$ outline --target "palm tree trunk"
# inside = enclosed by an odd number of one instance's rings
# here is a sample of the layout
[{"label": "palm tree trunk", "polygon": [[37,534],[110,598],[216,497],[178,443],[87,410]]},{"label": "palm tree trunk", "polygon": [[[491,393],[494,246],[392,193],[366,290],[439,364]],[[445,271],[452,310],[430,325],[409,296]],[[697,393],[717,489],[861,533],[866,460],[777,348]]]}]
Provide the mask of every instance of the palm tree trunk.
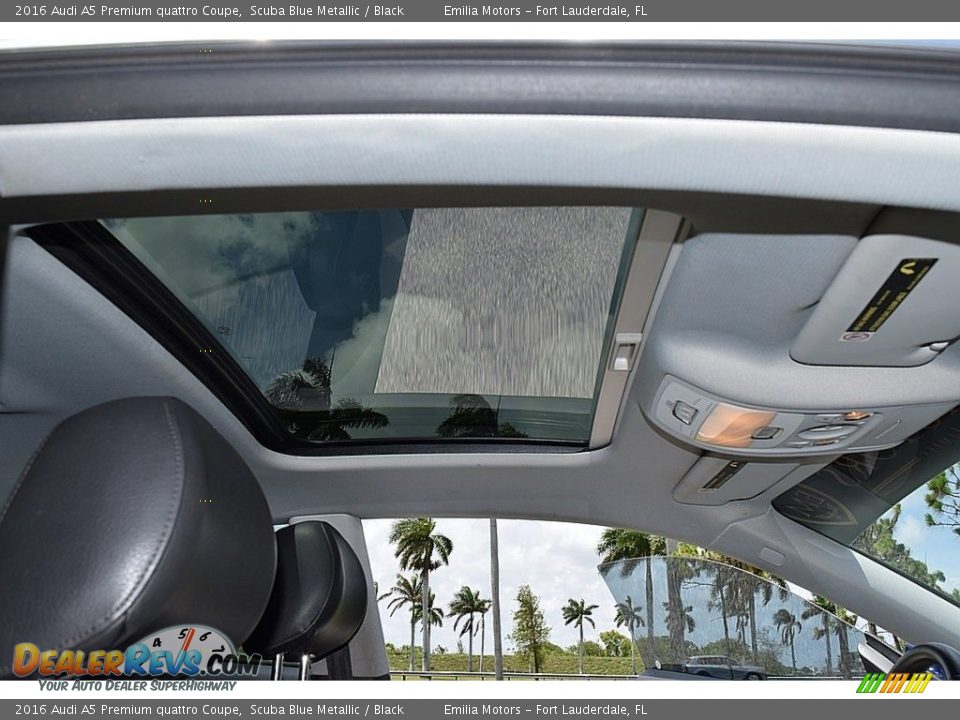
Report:
[{"label": "palm tree trunk", "polygon": [[794,641],[794,637],[791,633],[790,640],[791,655],[792,667],[792,673],[795,677],[797,668],[796,667],[795,648]]},{"label": "palm tree trunk", "polygon": [[425,568],[421,571],[422,591],[421,603],[422,615],[422,642],[423,646],[422,663],[422,672],[429,672],[430,668],[430,629],[431,631],[429,596],[429,570]]},{"label": "palm tree trunk", "polygon": [[850,670],[849,655],[849,648],[847,632],[845,624],[839,623],[839,648],[840,656],[839,663],[842,677],[845,679],[850,679],[852,674]]},{"label": "palm tree trunk", "polygon": [[409,670],[410,672],[414,671],[415,659],[415,630],[416,626],[415,613],[415,609],[411,606],[411,624],[410,643]]},{"label": "palm tree trunk", "polygon": [[482,674],[484,668],[485,646],[485,614],[481,614],[480,625],[480,630],[481,638],[479,670]]},{"label": "palm tree trunk", "polygon": [[725,651],[729,672],[733,680],[733,674],[732,667],[730,667],[731,655],[730,638],[725,596],[725,585],[722,576],[720,582],[719,595],[722,617],[722,621],[724,633]]},{"label": "palm tree trunk", "polygon": [[474,627],[473,622],[473,614],[471,613],[469,617],[470,623],[469,622],[468,645],[468,672],[473,672],[473,631]]},{"label": "palm tree trunk", "polygon": [[[645,594],[646,608],[647,646],[643,655],[645,665],[649,667],[653,666],[656,654],[655,648],[654,629],[654,616],[653,612],[654,604],[653,582],[652,575],[652,562],[650,557],[647,557],[645,562],[646,582]],[[635,660],[633,661],[633,674],[637,675]],[[631,637],[633,640],[634,634],[634,628],[631,626]],[[633,641],[631,647],[633,657],[633,646],[635,642]]]},{"label": "palm tree trunk", "polygon": [[755,589],[750,593],[749,604],[751,643],[751,650],[754,664],[758,663],[759,659],[756,623],[756,616]]},{"label": "palm tree trunk", "polygon": [[722,600],[721,602],[722,622],[724,630],[724,644],[726,656],[730,658],[731,654],[731,650],[729,629],[728,620]]},{"label": "palm tree trunk", "polygon": [[631,625],[630,629],[631,643],[631,661],[632,673],[634,676],[638,675],[635,653],[635,647],[636,643],[635,636],[635,630]]},{"label": "palm tree trunk", "polygon": [[495,680],[503,680],[503,663],[501,617],[500,608],[500,590],[497,519],[491,517],[490,522],[491,581],[491,592],[492,598],[491,611],[493,615],[493,631],[495,676]]},{"label": "palm tree trunk", "polygon": [[833,672],[832,661],[832,654],[830,626],[828,613],[824,612],[822,616],[826,645],[826,672],[827,676],[831,676]]},{"label": "palm tree trunk", "polygon": [[581,619],[579,626],[580,641],[579,642],[579,674],[584,674],[584,639],[583,624]]},{"label": "palm tree trunk", "polygon": [[668,626],[670,641],[670,663],[681,663],[684,659],[684,624],[681,588],[681,579],[675,561],[670,560],[667,571],[668,591]]},{"label": "palm tree trunk", "polygon": [[668,613],[673,619],[669,628],[671,656],[670,661],[674,663],[682,663],[685,657],[684,636],[684,624],[680,573],[674,558],[678,549],[678,542],[671,538],[665,538],[666,551],[668,558],[667,562],[668,604]]}]

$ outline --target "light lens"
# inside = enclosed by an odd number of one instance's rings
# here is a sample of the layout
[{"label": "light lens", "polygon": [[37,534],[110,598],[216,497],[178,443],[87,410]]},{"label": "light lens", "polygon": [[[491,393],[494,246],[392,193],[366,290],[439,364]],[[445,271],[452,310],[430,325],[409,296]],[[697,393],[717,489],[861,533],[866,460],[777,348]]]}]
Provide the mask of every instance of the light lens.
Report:
[{"label": "light lens", "polygon": [[703,423],[698,432],[697,439],[703,442],[719,446],[740,448],[749,447],[753,440],[752,436],[756,431],[769,425],[775,418],[775,412],[753,410],[726,404],[718,404]]},{"label": "light lens", "polygon": [[863,411],[849,411],[844,414],[844,420],[849,421],[857,421],[869,418],[872,414],[871,412]]}]

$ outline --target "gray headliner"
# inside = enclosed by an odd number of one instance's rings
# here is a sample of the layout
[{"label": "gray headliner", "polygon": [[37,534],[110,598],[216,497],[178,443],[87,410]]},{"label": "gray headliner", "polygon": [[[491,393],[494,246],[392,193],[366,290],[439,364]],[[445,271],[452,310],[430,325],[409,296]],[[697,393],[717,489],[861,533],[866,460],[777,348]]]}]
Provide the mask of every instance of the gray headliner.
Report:
[{"label": "gray headliner", "polygon": [[655,392],[665,372],[726,399],[752,405],[801,410],[826,410],[843,406],[860,407],[868,397],[872,407],[960,401],[960,345],[949,346],[936,361],[915,368],[819,366],[801,364],[792,360],[789,349],[857,241],[854,237],[832,236],[703,234],[686,242],[650,334],[643,361],[641,383],[649,393]]},{"label": "gray headliner", "polygon": [[[314,513],[348,513],[366,518],[412,515],[521,517],[638,527],[712,547],[774,571],[855,611],[912,641],[939,640],[960,646],[960,612],[954,606],[857,554],[771,512],[769,502],[797,473],[755,498],[718,507],[685,506],[672,500],[672,488],[699,457],[650,428],[633,395],[624,405],[616,434],[609,448],[582,454],[452,454],[319,457],[287,457],[264,449],[198,380],[122,313],[28,239],[11,241],[4,292],[0,376],[0,480],[9,486],[43,436],[60,419],[94,403],[128,395],[169,394],[189,401],[237,447],[262,483],[276,520]],[[960,210],[954,180],[960,173],[960,137],[941,133],[746,122],[639,118],[439,116],[290,117],[286,118],[229,118],[0,127],[0,179],[5,197],[81,192],[270,185],[421,183],[568,184],[573,177],[582,185],[738,192]],[[765,547],[783,555],[783,563],[771,564]],[[956,381],[952,369],[937,382]]]},{"label": "gray headliner", "polygon": [[960,135],[938,132],[753,121],[632,117],[372,114],[368,115],[275,116],[157,119],[0,126],[0,185],[3,197],[192,188],[419,184],[568,185],[574,177],[579,186],[749,193],[960,211],[960,195],[955,190],[956,165],[960,154]]}]

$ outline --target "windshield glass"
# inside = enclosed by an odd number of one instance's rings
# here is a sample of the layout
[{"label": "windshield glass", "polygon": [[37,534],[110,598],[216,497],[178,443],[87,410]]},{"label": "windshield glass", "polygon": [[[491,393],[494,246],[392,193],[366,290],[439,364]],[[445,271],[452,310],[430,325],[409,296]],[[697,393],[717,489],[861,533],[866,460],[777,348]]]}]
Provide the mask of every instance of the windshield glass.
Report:
[{"label": "windshield glass", "polygon": [[960,409],[954,409],[894,449],[844,456],[779,496],[772,505],[785,516],[874,558],[960,605],[960,464],[956,461],[960,440]]},{"label": "windshield glass", "polygon": [[105,220],[101,223],[169,288],[243,368],[282,417],[289,432],[310,442],[439,438],[509,438],[587,444],[603,364],[624,270],[630,260],[642,213],[628,208],[566,207],[371,210],[196,216]]},{"label": "windshield glass", "polygon": [[630,559],[601,565],[600,571],[617,604],[617,623],[629,632],[649,674],[657,674],[654,669],[723,679],[760,679],[785,677],[856,678],[865,673],[857,649],[864,637],[854,626],[856,617],[819,596],[807,601],[789,590],[785,582],[772,576],[762,577],[726,564],[693,557],[673,556]]}]

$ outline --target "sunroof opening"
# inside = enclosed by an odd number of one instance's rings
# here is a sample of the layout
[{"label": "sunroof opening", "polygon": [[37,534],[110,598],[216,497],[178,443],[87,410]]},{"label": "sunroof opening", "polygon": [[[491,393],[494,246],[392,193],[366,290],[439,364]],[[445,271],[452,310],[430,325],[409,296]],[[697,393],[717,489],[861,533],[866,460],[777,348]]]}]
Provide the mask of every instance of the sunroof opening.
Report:
[{"label": "sunroof opening", "polygon": [[642,212],[631,208],[565,207],[491,208],[400,209],[189,216],[102,220],[102,224],[182,302],[236,360],[280,416],[289,434],[309,442],[504,438],[588,444],[603,367],[625,273],[633,253]]}]

